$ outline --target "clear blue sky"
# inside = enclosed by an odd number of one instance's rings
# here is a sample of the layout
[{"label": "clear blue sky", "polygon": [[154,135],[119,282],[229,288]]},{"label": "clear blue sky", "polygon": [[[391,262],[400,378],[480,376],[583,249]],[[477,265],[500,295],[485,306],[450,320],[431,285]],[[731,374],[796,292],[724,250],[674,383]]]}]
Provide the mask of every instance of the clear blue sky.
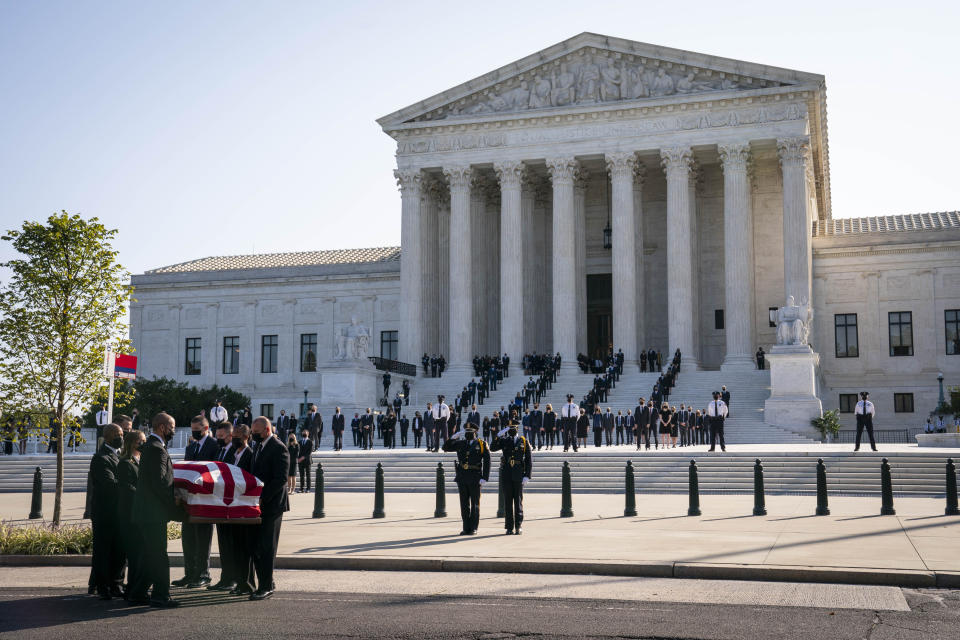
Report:
[{"label": "clear blue sky", "polygon": [[[957,2],[717,2],[583,2],[473,2],[141,1],[133,2],[0,0],[0,226],[4,230],[62,209],[98,217],[118,230],[122,264],[134,272],[208,255],[399,244],[399,196],[392,176],[394,144],[374,123],[374,119],[584,31],[825,74],[827,79],[833,211],[839,217],[960,209],[955,156],[958,140],[957,30],[960,14]],[[0,261],[12,257],[3,247]]]}]

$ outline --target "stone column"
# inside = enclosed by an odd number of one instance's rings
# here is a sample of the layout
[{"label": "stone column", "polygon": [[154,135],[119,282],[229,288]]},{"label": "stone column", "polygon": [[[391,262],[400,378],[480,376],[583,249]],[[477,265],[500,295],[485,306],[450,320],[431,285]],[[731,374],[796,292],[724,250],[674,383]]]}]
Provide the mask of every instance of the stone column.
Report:
[{"label": "stone column", "polygon": [[736,143],[718,146],[724,177],[724,258],[725,280],[725,323],[726,351],[721,370],[754,369],[753,350],[754,345],[753,326],[754,302],[753,279],[753,231],[748,165],[750,161],[750,148],[748,143]]},{"label": "stone column", "polygon": [[611,223],[612,227],[613,337],[614,348],[623,350],[625,364],[634,364],[637,360],[636,246],[633,181],[637,160],[633,152],[619,152],[606,155],[606,164],[611,180]]},{"label": "stone column", "polygon": [[668,349],[664,356],[664,361],[669,363],[675,350],[680,348],[682,364],[687,371],[698,368],[693,349],[693,328],[691,232],[689,224],[690,214],[690,171],[693,159],[692,150],[688,147],[674,147],[661,150],[662,164],[666,174],[667,188],[667,261]]},{"label": "stone column", "polygon": [[646,176],[646,166],[638,162],[634,172],[633,191],[634,209],[636,281],[635,293],[637,305],[637,354],[649,347],[646,337],[645,324],[644,320],[646,311],[645,290],[644,245],[643,188]]},{"label": "stone column", "polygon": [[553,276],[552,284],[553,354],[560,352],[563,368],[576,368],[577,303],[576,296],[576,243],[574,205],[574,181],[579,165],[574,157],[548,159],[547,164],[553,187],[552,268]]},{"label": "stone column", "polygon": [[542,216],[535,213],[535,185],[531,183],[531,175],[525,171],[521,187],[521,223],[523,231],[523,245],[526,249],[523,253],[523,287],[522,291],[523,313],[523,353],[536,350],[536,342],[538,338],[538,328],[539,314],[544,313],[541,301],[545,296],[544,287],[541,281],[543,277],[543,268],[546,243],[542,230],[543,225]]},{"label": "stone column", "polygon": [[472,300],[473,288],[471,266],[471,189],[472,169],[468,166],[454,166],[442,169],[450,185],[449,267],[449,347],[448,364],[451,371],[467,371],[471,369],[473,327]]},{"label": "stone column", "polygon": [[809,141],[807,137],[795,137],[777,140],[777,144],[782,170],[783,196],[784,281],[785,285],[784,299],[792,295],[798,303],[811,300],[811,230],[808,209],[806,166],[809,161]]},{"label": "stone column", "polygon": [[577,333],[576,346],[577,352],[586,354],[588,346],[587,317],[586,253],[586,193],[589,181],[589,174],[583,171],[579,171],[574,182],[575,234],[576,277]]},{"label": "stone column", "polygon": [[421,221],[421,192],[422,174],[419,169],[399,169],[394,172],[401,194],[401,245],[403,249],[401,256],[400,328],[399,355],[401,362],[417,363],[422,353],[422,329],[421,325],[422,303],[422,288]]},{"label": "stone column", "polygon": [[440,289],[439,270],[440,266],[439,243],[439,209],[440,193],[445,187],[435,178],[425,179],[422,185],[420,239],[422,262],[422,311],[421,315],[422,337],[421,351],[415,355],[417,359],[412,364],[419,364],[423,353],[427,352],[432,354],[440,351],[439,329],[441,309],[439,293]]},{"label": "stone column", "polygon": [[501,195],[500,244],[500,353],[507,353],[513,362],[520,362],[523,355],[523,332],[524,322],[522,285],[524,280],[524,271],[523,267],[524,249],[522,241],[525,229],[522,224],[521,190],[524,168],[522,162],[511,161],[494,164],[494,169],[500,182]]}]

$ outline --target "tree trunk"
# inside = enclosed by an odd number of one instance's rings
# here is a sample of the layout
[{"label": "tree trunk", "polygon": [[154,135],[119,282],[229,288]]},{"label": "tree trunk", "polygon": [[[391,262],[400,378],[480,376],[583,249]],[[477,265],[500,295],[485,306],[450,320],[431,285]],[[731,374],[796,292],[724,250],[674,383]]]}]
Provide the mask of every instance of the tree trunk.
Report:
[{"label": "tree trunk", "polygon": [[58,441],[57,454],[57,464],[55,490],[55,497],[53,517],[53,527],[59,527],[61,522],[62,496],[63,492],[64,462],[64,450],[66,445],[64,436],[63,409],[63,395],[60,394],[56,413],[55,422]]}]

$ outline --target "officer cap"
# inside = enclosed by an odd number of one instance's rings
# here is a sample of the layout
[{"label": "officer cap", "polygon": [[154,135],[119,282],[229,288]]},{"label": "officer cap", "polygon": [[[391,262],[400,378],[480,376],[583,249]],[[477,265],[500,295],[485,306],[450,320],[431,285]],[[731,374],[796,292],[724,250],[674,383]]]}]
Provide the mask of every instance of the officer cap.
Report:
[{"label": "officer cap", "polygon": [[721,395],[719,391],[713,391],[712,394],[713,397],[715,398]]},{"label": "officer cap", "polygon": [[574,397],[574,395],[572,394],[567,394],[566,398],[567,398],[568,401],[572,401],[572,400]]},{"label": "officer cap", "polygon": [[463,429],[466,431],[472,431],[476,432],[478,430],[478,426],[471,422],[467,422],[466,424],[465,422]]}]

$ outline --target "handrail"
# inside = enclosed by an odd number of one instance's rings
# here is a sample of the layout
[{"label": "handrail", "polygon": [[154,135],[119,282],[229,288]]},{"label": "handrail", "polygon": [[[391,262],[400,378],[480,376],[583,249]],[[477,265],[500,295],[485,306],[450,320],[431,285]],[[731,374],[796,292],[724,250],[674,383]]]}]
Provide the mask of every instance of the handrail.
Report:
[{"label": "handrail", "polygon": [[416,365],[400,361],[372,356],[368,358],[378,370],[389,372],[411,377],[416,377],[417,367]]}]

